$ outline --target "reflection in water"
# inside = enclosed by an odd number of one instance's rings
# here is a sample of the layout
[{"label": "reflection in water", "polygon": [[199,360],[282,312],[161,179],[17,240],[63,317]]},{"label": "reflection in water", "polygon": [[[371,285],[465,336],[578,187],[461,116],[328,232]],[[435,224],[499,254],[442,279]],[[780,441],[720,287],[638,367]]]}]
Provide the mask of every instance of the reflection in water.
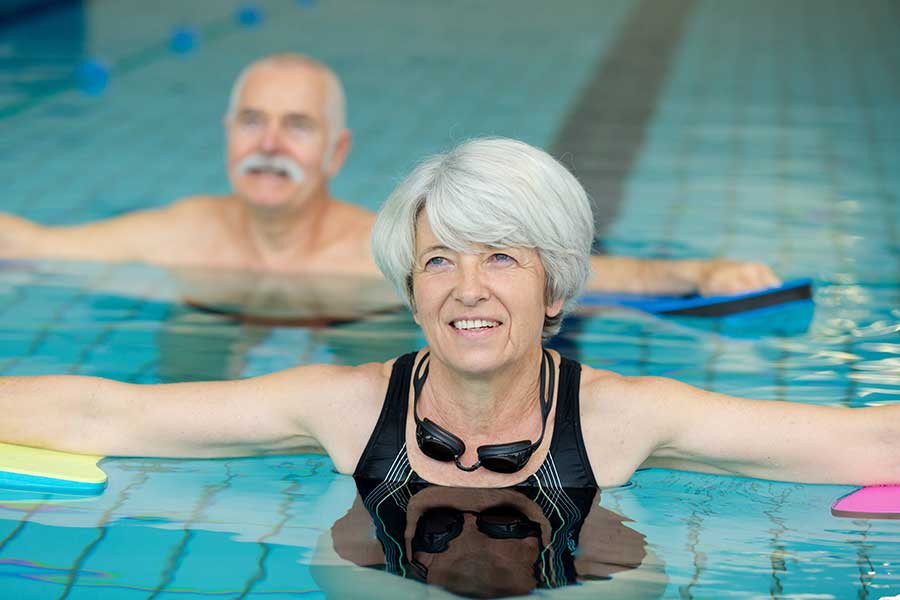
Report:
[{"label": "reflection in water", "polygon": [[278,327],[243,322],[235,317],[198,311],[182,305],[172,304],[155,336],[159,351],[157,374],[161,382],[216,380],[258,375],[293,367],[299,364],[324,363],[342,365],[357,365],[369,362],[384,361],[406,352],[417,345],[419,338],[418,328],[408,312],[400,310],[388,315],[377,315],[348,322],[317,325]]},{"label": "reflection in water", "polygon": [[[538,589],[559,588],[589,581],[599,581],[606,586],[615,574],[639,568],[647,555],[644,535],[624,525],[624,518],[599,506],[597,489],[570,489],[547,492],[538,488],[470,489],[410,484],[386,493],[384,482],[366,479],[356,479],[359,495],[350,511],[333,526],[332,537],[337,555],[357,565],[435,586],[465,597],[494,598],[526,594]],[[662,587],[639,597],[654,597]],[[336,595],[347,590],[335,589]]]},{"label": "reflection in water", "polygon": [[[169,274],[174,280],[179,300],[165,317],[158,335],[160,379],[167,382],[225,379],[258,374],[314,362],[353,365],[374,361],[383,361],[407,351],[412,346],[407,336],[395,336],[397,322],[409,321],[389,285],[380,278],[344,275],[264,273],[202,269],[173,269]],[[260,357],[257,349],[264,343],[269,346],[273,331],[286,329],[299,332],[288,336],[291,347],[284,354],[291,359],[274,364]],[[330,343],[347,337],[356,338],[353,343]]]}]

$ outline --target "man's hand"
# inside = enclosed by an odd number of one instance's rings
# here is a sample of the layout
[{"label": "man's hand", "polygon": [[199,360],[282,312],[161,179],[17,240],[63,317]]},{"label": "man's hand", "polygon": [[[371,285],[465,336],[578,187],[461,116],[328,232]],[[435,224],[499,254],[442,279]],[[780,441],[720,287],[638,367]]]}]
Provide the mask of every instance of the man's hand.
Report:
[{"label": "man's hand", "polygon": [[700,272],[696,284],[698,293],[705,296],[737,294],[781,285],[781,281],[767,265],[757,262],[718,259],[706,262]]},{"label": "man's hand", "polygon": [[32,254],[37,243],[38,227],[30,221],[17,216],[0,213],[0,258],[25,258]]},{"label": "man's hand", "polygon": [[682,259],[678,260],[650,259],[603,255],[596,255],[591,257],[593,275],[587,286],[587,290],[608,293],[679,295],[698,293],[702,295],[722,295],[753,291],[779,285],[781,282],[768,266],[762,263],[724,259]]}]

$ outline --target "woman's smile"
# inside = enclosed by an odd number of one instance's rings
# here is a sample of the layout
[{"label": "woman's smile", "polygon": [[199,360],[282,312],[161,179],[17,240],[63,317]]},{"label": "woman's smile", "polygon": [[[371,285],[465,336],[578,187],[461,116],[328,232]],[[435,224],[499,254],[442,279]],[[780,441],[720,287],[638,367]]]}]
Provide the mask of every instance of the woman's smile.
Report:
[{"label": "woman's smile", "polygon": [[450,322],[450,327],[455,330],[458,334],[466,336],[476,336],[482,334],[487,334],[494,333],[498,328],[502,326],[502,322],[493,319],[473,317],[467,318],[456,319]]}]

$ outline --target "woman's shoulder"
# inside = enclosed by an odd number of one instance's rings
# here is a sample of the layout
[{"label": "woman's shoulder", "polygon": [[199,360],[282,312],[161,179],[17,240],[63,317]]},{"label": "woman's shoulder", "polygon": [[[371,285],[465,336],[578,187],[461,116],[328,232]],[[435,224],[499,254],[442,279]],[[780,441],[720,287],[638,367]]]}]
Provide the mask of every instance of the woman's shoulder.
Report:
[{"label": "woman's shoulder", "polygon": [[590,405],[616,405],[620,402],[635,402],[647,394],[651,394],[663,378],[646,376],[627,376],[609,370],[593,368],[582,364],[581,371],[580,394],[583,403]]},{"label": "woman's shoulder", "polygon": [[630,378],[609,370],[594,368],[581,363],[581,374],[580,383],[583,395],[585,391],[593,393],[599,392],[609,386],[618,386],[625,385]]},{"label": "woman's shoulder", "polygon": [[371,362],[353,366],[329,364],[321,364],[308,367],[298,367],[297,370],[313,370],[316,377],[329,381],[347,386],[358,386],[360,392],[369,389],[374,390],[379,387],[386,385],[390,379],[394,366],[403,356],[392,358],[382,362]]},{"label": "woman's shoulder", "polygon": [[388,385],[394,365],[398,358],[393,358],[382,362],[371,362],[353,366],[332,364],[301,365],[248,380],[248,384],[256,380],[264,385],[266,390],[280,390],[284,393],[302,393],[307,396],[327,398],[332,407],[347,402],[359,406],[360,402],[372,401],[377,404],[383,397]]}]

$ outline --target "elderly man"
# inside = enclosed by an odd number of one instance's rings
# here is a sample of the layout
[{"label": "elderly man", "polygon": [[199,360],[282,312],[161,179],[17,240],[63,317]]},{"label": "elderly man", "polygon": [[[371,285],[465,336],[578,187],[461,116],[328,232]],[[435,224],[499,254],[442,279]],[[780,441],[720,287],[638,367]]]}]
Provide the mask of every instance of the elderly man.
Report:
[{"label": "elderly man", "polygon": [[[351,135],[345,124],[345,99],[340,81],[329,68],[310,58],[292,53],[266,57],[246,67],[235,82],[225,119],[228,175],[234,192],[226,197],[200,196],[181,199],[164,208],[134,212],[107,220],[67,227],[46,227],[12,215],[0,215],[0,254],[5,257],[144,262],[174,267],[199,267],[264,273],[319,273],[379,276],[368,245],[374,215],[365,209],[333,198],[329,191],[329,181],[337,175],[351,148]],[[696,291],[706,294],[737,292],[778,284],[776,276],[763,264],[720,260],[643,260],[620,257],[594,257],[591,289],[645,293],[685,293]],[[272,296],[292,296],[277,291]]]}]

